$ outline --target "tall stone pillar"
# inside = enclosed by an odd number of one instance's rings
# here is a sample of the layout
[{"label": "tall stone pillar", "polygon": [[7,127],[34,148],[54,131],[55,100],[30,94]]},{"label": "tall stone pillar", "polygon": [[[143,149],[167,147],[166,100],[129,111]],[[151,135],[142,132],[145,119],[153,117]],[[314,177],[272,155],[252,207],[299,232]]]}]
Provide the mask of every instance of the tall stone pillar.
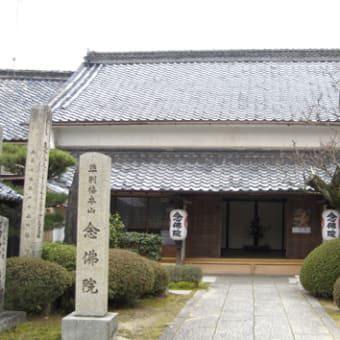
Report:
[{"label": "tall stone pillar", "polygon": [[1,313],[4,309],[5,285],[6,269],[7,251],[8,229],[8,219],[2,216],[0,216],[0,311]]},{"label": "tall stone pillar", "polygon": [[21,228],[20,243],[20,256],[37,257],[41,257],[41,253],[43,237],[45,209],[46,191],[48,170],[49,150],[51,127],[51,113],[50,108],[46,105],[36,105],[32,107],[30,120],[25,173],[24,196],[23,203]]},{"label": "tall stone pillar", "polygon": [[[3,130],[1,126],[0,129],[0,154],[2,153],[2,149],[3,137]],[[2,168],[0,165],[0,181],[2,181],[1,174],[2,176]]]},{"label": "tall stone pillar", "polygon": [[26,321],[26,313],[21,311],[5,311],[4,308],[5,286],[6,272],[7,248],[8,232],[9,223],[7,218],[0,216],[0,331],[3,331],[12,328],[25,321]]},{"label": "tall stone pillar", "polygon": [[0,154],[2,152],[2,148],[3,136],[3,130],[1,126],[0,129]]},{"label": "tall stone pillar", "polygon": [[113,339],[117,326],[117,314],[108,312],[108,276],[109,254],[109,229],[111,161],[110,157],[97,153],[86,153],[80,156],[79,165],[78,214],[77,221],[77,253],[76,276],[76,308],[75,312],[65,317],[62,322],[62,340],[100,339],[107,340]]}]

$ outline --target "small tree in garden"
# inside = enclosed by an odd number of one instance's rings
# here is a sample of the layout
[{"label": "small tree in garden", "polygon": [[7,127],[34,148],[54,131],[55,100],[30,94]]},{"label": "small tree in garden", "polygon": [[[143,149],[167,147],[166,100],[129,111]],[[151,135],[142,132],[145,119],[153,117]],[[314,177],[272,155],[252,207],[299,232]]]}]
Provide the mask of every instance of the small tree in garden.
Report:
[{"label": "small tree in garden", "polygon": [[294,143],[295,157],[296,164],[303,166],[305,170],[304,175],[304,181],[306,185],[312,188],[317,192],[321,194],[325,201],[325,204],[330,208],[340,210],[340,151],[338,148],[338,143],[334,138],[325,144],[321,144],[316,150],[310,151],[305,151],[301,152]]},{"label": "small tree in garden", "polygon": [[[0,153],[0,164],[6,171],[20,176],[24,176],[25,172],[26,159],[27,149],[26,145],[20,144],[4,143],[3,146],[2,153]],[[76,164],[76,160],[70,153],[57,149],[51,149],[49,153],[49,157],[48,178],[51,179],[59,176],[66,171],[67,167],[72,166]],[[57,225],[64,224],[64,216],[59,212],[48,212],[45,216],[45,223],[46,229],[50,229]],[[48,192],[46,194],[46,207],[55,207],[66,202],[68,195]],[[14,187],[9,182],[8,184],[14,189],[23,194],[23,188],[18,186]]]},{"label": "small tree in garden", "polygon": [[[14,174],[23,176],[25,172],[26,156],[27,152],[27,148],[25,145],[21,144],[4,143],[2,152],[0,155],[0,166],[3,166],[5,170],[10,172]],[[67,167],[72,166],[76,164],[76,160],[70,153],[57,149],[51,149],[49,155],[48,179],[54,178],[59,176],[66,171]]]}]

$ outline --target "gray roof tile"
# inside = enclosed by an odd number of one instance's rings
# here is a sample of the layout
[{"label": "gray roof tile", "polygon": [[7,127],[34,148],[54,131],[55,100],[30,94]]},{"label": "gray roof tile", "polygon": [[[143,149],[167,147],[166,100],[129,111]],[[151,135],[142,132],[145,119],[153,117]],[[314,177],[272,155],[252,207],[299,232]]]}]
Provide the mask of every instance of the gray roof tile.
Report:
[{"label": "gray roof tile", "polygon": [[0,125],[3,129],[3,137],[5,141],[27,140],[28,126],[23,124],[28,123],[32,105],[35,104],[47,103],[56,92],[71,74],[70,72],[58,72],[36,71],[0,70]]},{"label": "gray roof tile", "polygon": [[70,80],[64,91],[52,100],[55,123],[76,122],[102,122],[213,121],[283,121],[292,122],[312,120],[325,122],[339,120],[338,112],[340,71],[340,50],[284,50],[280,51],[218,51],[142,53],[89,53],[87,60]]},{"label": "gray roof tile", "polygon": [[3,201],[12,201],[17,202],[22,200],[22,196],[15,191],[9,187],[2,183],[0,183],[0,200]]},{"label": "gray roof tile", "polygon": [[[174,152],[156,151],[121,151],[108,154],[112,157],[111,189],[117,191],[150,191],[223,192],[274,191],[298,191],[305,190],[303,178],[303,167],[295,163],[292,152],[264,151],[178,151]],[[59,179],[59,184],[69,187],[71,185],[74,169],[71,169]]]}]

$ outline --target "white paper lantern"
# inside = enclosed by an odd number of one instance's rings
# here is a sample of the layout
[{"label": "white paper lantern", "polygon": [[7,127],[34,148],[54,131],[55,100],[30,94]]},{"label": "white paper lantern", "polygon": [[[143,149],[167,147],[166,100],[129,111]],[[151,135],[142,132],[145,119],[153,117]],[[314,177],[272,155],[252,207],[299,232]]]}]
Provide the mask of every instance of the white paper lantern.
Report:
[{"label": "white paper lantern", "polygon": [[338,211],[337,210],[327,209],[329,210],[324,210],[322,214],[322,235],[323,241],[328,241],[339,237],[339,221],[340,215]]},{"label": "white paper lantern", "polygon": [[175,240],[176,241],[185,240],[187,235],[187,224],[188,216],[186,211],[181,209],[175,209],[170,212],[170,231],[169,231],[171,239]]}]

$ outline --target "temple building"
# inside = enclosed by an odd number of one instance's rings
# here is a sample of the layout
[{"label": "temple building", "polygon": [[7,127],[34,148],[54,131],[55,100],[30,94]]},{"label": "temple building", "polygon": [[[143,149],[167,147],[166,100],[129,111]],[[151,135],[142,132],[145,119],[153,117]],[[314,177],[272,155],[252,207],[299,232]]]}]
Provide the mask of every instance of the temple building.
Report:
[{"label": "temple building", "polygon": [[[112,194],[112,212],[119,212],[127,229],[160,233],[163,239],[165,255],[172,255],[174,247],[169,237],[169,211],[174,208],[185,208],[188,213],[188,235],[186,243],[186,256],[211,258],[228,257],[264,257],[300,259],[321,242],[320,220],[324,202],[321,196],[305,186],[306,165],[296,160],[296,149],[303,156],[327,142],[339,132],[340,50],[235,50],[231,51],[207,51],[112,53],[89,52],[81,65],[49,102],[53,115],[53,146],[79,154],[86,151],[100,151],[112,156],[111,190]],[[70,188],[72,183],[73,169],[60,179],[60,184]]]}]

